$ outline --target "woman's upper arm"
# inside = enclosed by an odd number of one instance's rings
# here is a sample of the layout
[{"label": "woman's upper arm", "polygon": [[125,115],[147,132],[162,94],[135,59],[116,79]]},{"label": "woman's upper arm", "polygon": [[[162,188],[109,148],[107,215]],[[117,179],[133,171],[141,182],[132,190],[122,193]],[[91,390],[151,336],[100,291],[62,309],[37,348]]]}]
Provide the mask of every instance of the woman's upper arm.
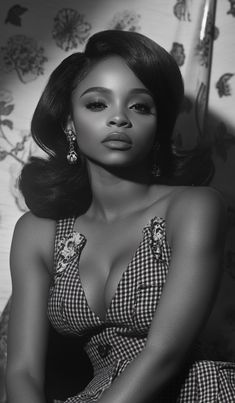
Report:
[{"label": "woman's upper arm", "polygon": [[40,385],[43,381],[44,366],[47,336],[47,303],[50,280],[50,275],[49,271],[53,264],[53,246],[55,230],[55,225],[53,221],[44,219],[37,218],[30,213],[25,213],[20,219],[16,225],[12,241],[10,259],[12,283],[12,293],[11,310],[9,323],[8,342],[8,367],[7,372],[8,376],[19,371],[26,371]]},{"label": "woman's upper arm", "polygon": [[185,191],[174,201],[169,211],[169,230],[172,253],[171,261],[168,275],[156,313],[151,326],[146,347],[150,347],[174,358],[176,362],[182,361],[209,315],[213,306],[218,289],[221,272],[226,223],[226,210],[223,200],[216,191],[206,188],[193,188]]}]

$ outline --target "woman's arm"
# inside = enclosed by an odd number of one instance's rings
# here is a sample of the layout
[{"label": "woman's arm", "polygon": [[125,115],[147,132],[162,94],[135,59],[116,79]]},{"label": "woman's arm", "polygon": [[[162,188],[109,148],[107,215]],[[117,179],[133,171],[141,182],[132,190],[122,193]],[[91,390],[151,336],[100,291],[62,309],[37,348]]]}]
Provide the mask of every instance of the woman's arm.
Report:
[{"label": "woman's arm", "polygon": [[50,280],[49,269],[53,267],[53,247],[55,228],[54,222],[49,220],[40,219],[27,212],[17,223],[15,229],[12,242],[10,259],[12,282],[12,297],[8,336],[8,351],[7,374],[6,378],[7,387],[8,403],[44,403],[45,399],[43,395],[44,372],[45,358],[47,339],[47,303]]},{"label": "woman's arm", "polygon": [[223,253],[225,232],[225,204],[216,191],[206,188],[191,188],[183,191],[171,204],[167,218],[168,226],[167,230],[172,250],[172,255],[170,267],[166,283],[150,329],[146,345],[139,355],[114,382],[110,388],[102,396],[98,403],[146,403],[153,398],[155,402],[160,392],[169,385],[171,379],[178,374],[192,345],[209,315],[216,297],[221,276],[221,262]]}]

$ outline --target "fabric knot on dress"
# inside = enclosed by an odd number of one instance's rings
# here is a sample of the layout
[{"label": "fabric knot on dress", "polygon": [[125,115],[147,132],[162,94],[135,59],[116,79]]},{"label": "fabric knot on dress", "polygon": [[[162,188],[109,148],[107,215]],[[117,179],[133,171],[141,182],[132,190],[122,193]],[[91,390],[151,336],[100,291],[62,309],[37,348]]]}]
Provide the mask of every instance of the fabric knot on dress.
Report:
[{"label": "fabric knot on dress", "polygon": [[75,231],[67,237],[61,238],[58,242],[58,250],[59,248],[58,257],[58,262],[56,268],[56,275],[57,275],[63,272],[66,268],[68,264],[69,263],[77,257],[79,257],[82,249],[86,241],[85,237],[81,234]]},{"label": "fabric knot on dress", "polygon": [[155,217],[150,221],[149,225],[150,233],[150,246],[153,252],[156,259],[160,258],[162,254],[162,245],[164,241],[165,237],[165,220],[159,217]]},{"label": "fabric knot on dress", "polygon": [[112,383],[124,370],[131,361],[118,359],[111,364],[107,366],[102,368],[94,377],[82,392],[75,396],[69,398],[63,403],[91,403],[99,401],[104,391],[108,389]]}]

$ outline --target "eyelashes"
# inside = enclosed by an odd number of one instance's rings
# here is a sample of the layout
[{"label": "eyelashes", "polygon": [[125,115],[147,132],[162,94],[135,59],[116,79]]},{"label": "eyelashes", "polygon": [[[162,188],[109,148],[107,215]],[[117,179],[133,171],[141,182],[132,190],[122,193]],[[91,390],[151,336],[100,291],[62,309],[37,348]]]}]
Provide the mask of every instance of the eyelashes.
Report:
[{"label": "eyelashes", "polygon": [[144,114],[149,114],[151,113],[151,109],[149,105],[142,103],[134,103],[136,104],[132,105],[130,109],[133,109],[139,113]]},{"label": "eyelashes", "polygon": [[107,108],[107,106],[104,102],[100,101],[94,101],[90,102],[86,104],[86,108],[92,111],[101,111]]},{"label": "eyelashes", "polygon": [[[141,114],[150,114],[151,112],[151,106],[145,103],[139,102],[138,102],[131,104],[129,107],[130,110],[133,110]],[[89,102],[85,105],[88,110],[95,112],[99,112],[104,110],[109,106],[103,101],[92,101],[90,102]]]}]

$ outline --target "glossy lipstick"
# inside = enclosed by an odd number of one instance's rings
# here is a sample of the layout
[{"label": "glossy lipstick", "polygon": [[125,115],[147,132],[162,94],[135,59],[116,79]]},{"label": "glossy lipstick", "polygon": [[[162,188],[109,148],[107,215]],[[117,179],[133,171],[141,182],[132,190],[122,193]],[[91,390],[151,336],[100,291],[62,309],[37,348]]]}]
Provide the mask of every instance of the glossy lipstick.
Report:
[{"label": "glossy lipstick", "polygon": [[132,147],[132,142],[131,138],[125,133],[121,132],[113,132],[109,134],[108,134],[102,142],[107,147],[113,149],[122,150],[126,150]]}]

